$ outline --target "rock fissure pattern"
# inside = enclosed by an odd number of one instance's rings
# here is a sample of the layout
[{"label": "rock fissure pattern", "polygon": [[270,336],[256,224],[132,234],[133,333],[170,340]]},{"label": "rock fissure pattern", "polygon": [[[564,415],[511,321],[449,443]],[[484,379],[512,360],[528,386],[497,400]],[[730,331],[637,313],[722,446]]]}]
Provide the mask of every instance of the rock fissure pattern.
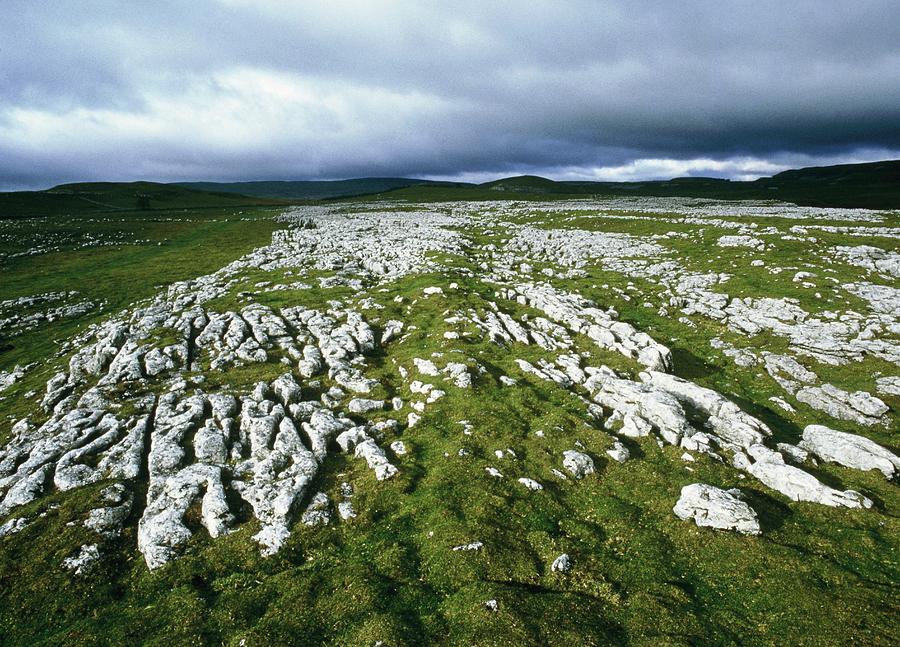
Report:
[{"label": "rock fissure pattern", "polygon": [[[789,351],[780,356],[716,339],[711,343],[740,365],[764,370],[788,396],[836,419],[867,427],[885,425],[891,415],[884,401],[864,391],[849,392],[822,381],[800,359],[836,366],[871,356],[900,367],[900,289],[871,282],[899,275],[897,254],[869,246],[839,246],[833,251],[872,279],[834,286],[869,304],[868,312],[811,313],[789,298],[732,297],[721,291],[730,275],[690,270],[656,238],[520,223],[532,207],[497,202],[476,222],[472,205],[440,205],[429,211],[305,208],[286,212],[272,242],[212,274],[174,285],[155,298],[110,318],[68,343],[73,351],[66,365],[47,381],[39,411],[12,424],[9,442],[0,449],[0,516],[7,517],[0,534],[14,534],[27,524],[15,511],[48,493],[107,483],[84,525],[98,535],[97,544],[86,544],[63,565],[80,574],[102,555],[102,540],[117,537],[129,519],[137,518],[137,545],[150,569],[176,558],[199,527],[214,539],[252,522],[259,527],[253,536],[264,556],[277,552],[290,537],[293,524],[333,524],[332,508],[345,523],[356,517],[353,485],[344,482],[334,502],[320,489],[331,456],[344,453],[364,464],[378,482],[393,478],[409,448],[401,439],[452,390],[491,384],[513,389],[529,379],[545,380],[575,397],[596,425],[609,432],[608,456],[619,463],[633,459],[626,443],[648,436],[684,451],[685,461],[703,454],[792,499],[839,507],[870,507],[873,501],[858,492],[830,487],[802,467],[811,457],[859,470],[877,469],[890,479],[900,470],[900,459],[868,438],[818,425],[808,425],[798,446],[773,442],[773,429],[718,392],[677,376],[678,367],[668,346],[565,284],[586,277],[588,266],[657,285],[659,301],[647,307],[722,323],[738,338],[765,332],[785,339]],[[414,301],[395,298],[414,319],[418,302],[438,304],[464,293],[466,307],[449,306],[434,323],[448,350],[397,362],[389,352],[418,328],[402,320],[380,318],[382,287],[416,276],[450,272],[470,283],[423,287]],[[703,526],[759,535],[759,520],[739,492],[696,483],[683,489],[674,514]],[[695,204],[670,203],[671,223],[725,226],[736,233],[715,238],[717,247],[762,252],[770,248],[776,232],[733,222],[728,208],[698,217]],[[533,496],[544,496],[548,481],[582,481],[602,470],[580,442],[558,457],[557,470],[512,478]],[[452,346],[477,336],[499,345],[513,355],[520,374],[494,377],[481,361]],[[312,308],[298,303],[276,307],[254,301],[253,294],[311,290],[314,284],[353,295]],[[633,376],[592,359],[607,352],[637,366]],[[640,291],[631,283],[609,290],[628,301]],[[500,465],[484,467],[485,478],[504,479],[510,472]],[[896,378],[888,376],[877,382],[885,394],[897,394]],[[11,386],[31,369],[19,367],[0,378]],[[214,377],[241,373],[264,376],[235,383]],[[797,271],[793,282],[814,286],[815,273]],[[567,554],[559,556],[552,570],[564,572],[571,568]],[[497,449],[497,461],[517,461],[513,449]],[[579,201],[545,208],[580,213]],[[632,216],[609,214],[611,218],[639,217],[646,204],[631,203]],[[855,212],[844,220],[877,221],[877,215]],[[806,210],[810,219],[825,218],[828,210]],[[745,207],[772,218],[770,206]],[[384,380],[384,370],[395,371],[401,381]],[[479,550],[479,541],[452,550]],[[515,356],[528,346],[528,358]]]}]

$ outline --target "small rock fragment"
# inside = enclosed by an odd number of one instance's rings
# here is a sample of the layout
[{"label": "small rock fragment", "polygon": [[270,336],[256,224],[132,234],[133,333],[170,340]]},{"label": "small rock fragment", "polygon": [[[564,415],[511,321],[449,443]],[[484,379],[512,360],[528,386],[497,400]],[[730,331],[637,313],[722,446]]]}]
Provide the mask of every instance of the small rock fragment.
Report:
[{"label": "small rock fragment", "polygon": [[89,572],[100,558],[99,547],[95,544],[85,545],[81,546],[78,554],[64,559],[63,566],[67,569],[74,572],[75,575],[82,575]]},{"label": "small rock fragment", "polygon": [[518,478],[518,482],[524,486],[528,489],[532,491],[538,491],[543,490],[543,486],[538,482],[532,479],[526,477]]},{"label": "small rock fragment", "polygon": [[553,572],[566,573],[570,571],[571,567],[571,559],[567,553],[563,553],[554,560],[551,566],[551,571]]},{"label": "small rock fragment", "polygon": [[573,450],[567,450],[564,452],[563,467],[573,475],[577,479],[581,479],[590,474],[595,473],[595,468],[593,460],[586,454]]}]

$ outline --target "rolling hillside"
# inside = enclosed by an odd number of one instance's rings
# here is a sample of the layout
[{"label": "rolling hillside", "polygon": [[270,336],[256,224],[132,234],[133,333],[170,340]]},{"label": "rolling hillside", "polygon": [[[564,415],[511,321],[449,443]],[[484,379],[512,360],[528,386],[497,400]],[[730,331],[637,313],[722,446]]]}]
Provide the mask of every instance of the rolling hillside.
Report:
[{"label": "rolling hillside", "polygon": [[191,182],[172,185],[198,190],[240,194],[271,198],[297,200],[315,200],[376,194],[391,190],[423,185],[446,187],[456,187],[471,186],[459,183],[441,182],[433,182],[428,180],[405,178],[358,178],[344,180],[322,181],[258,181],[227,183],[205,182]]},{"label": "rolling hillside", "polygon": [[44,191],[31,191],[0,193],[0,218],[13,218],[63,214],[69,215],[129,211],[163,210],[188,208],[193,209],[287,204],[282,201],[223,192],[207,192],[171,185],[148,182],[127,183],[81,183],[60,185]]},{"label": "rolling hillside", "polygon": [[326,200],[363,197],[424,201],[520,199],[537,200],[600,195],[613,196],[686,197],[733,200],[778,200],[808,206],[891,209],[900,209],[900,160],[869,163],[795,169],[753,181],[733,181],[719,178],[687,177],[659,181],[621,182],[558,181],[531,175],[515,176],[479,184],[433,181],[411,178],[364,178],[328,181],[260,181],[231,183],[199,182],[164,184],[150,182],[65,184],[43,191],[0,193],[0,218],[26,217],[53,214],[68,214],[171,209],[272,205],[288,204],[295,201]]},{"label": "rolling hillside", "polygon": [[659,181],[619,182],[556,181],[536,176],[511,177],[474,186],[450,187],[423,184],[392,191],[389,195],[391,199],[432,200],[488,200],[514,197],[518,199],[544,199],[598,195],[664,197],[688,197],[733,200],[778,200],[808,206],[891,209],[900,208],[900,160],[873,163],[796,169],[753,181],[734,181],[716,178],[690,177]]}]

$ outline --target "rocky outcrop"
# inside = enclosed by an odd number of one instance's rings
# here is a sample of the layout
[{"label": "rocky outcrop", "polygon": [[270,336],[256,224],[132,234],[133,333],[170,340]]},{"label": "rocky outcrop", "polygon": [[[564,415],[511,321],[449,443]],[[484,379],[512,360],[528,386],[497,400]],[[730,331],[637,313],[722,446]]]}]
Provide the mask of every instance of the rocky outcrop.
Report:
[{"label": "rocky outcrop", "polygon": [[805,387],[796,393],[796,399],[837,419],[844,420],[867,426],[883,423],[882,417],[888,410],[887,405],[880,399],[862,391],[851,393],[829,384],[818,387]]},{"label": "rocky outcrop", "polygon": [[[303,385],[288,371],[269,384],[260,383],[238,398],[228,393],[187,393],[177,380],[168,394],[135,400],[136,413],[122,419],[115,414],[107,390],[159,380],[172,373],[207,362],[212,371],[235,364],[267,362],[272,352],[296,361],[298,373],[310,377],[327,370],[328,377],[347,390],[366,393],[378,383],[362,375],[363,356],[375,348],[374,333],[360,315],[352,311],[332,310],[330,314],[294,307],[280,313],[253,304],[239,312],[208,313],[194,303],[206,297],[203,292],[185,300],[183,291],[171,291],[146,308],[138,309],[128,320],[114,319],[89,331],[92,339],[73,355],[67,368],[49,380],[42,405],[52,416],[37,429],[24,420],[13,428],[13,439],[0,450],[0,515],[38,498],[50,488],[65,491],[104,479],[148,479],[146,503],[138,522],[138,546],[150,568],[158,568],[179,554],[193,533],[184,519],[198,505],[200,524],[212,538],[228,533],[237,522],[228,491],[245,500],[262,526],[255,537],[265,555],[277,551],[288,537],[297,507],[303,502],[334,437],[354,424],[334,414],[319,402],[304,400]],[[92,511],[84,525],[104,537],[116,536],[131,513],[133,497],[127,486],[120,483],[105,492],[103,505]],[[355,449],[383,479],[397,472],[370,438]],[[161,326],[183,336],[181,341],[160,347],[153,345],[153,332]],[[359,398],[352,400],[349,409],[357,413],[377,411],[384,401]],[[189,307],[178,312],[179,302]]]},{"label": "rocky outcrop", "polygon": [[849,264],[860,267],[889,276],[900,278],[900,253],[892,251],[887,251],[877,247],[865,245],[857,246],[838,246],[834,248],[835,253]]},{"label": "rocky outcrop", "polygon": [[835,463],[858,470],[879,470],[889,479],[900,473],[900,458],[874,442],[862,436],[838,431],[819,425],[808,425],[803,432],[803,439],[799,446],[822,460]]},{"label": "rocky outcrop", "polygon": [[736,454],[734,462],[737,467],[744,469],[766,485],[794,501],[812,502],[833,507],[868,508],[872,505],[871,500],[852,490],[841,491],[828,487],[810,474],[796,467],[785,464],[780,454],[763,447],[756,447],[752,449],[753,463],[745,454]]}]

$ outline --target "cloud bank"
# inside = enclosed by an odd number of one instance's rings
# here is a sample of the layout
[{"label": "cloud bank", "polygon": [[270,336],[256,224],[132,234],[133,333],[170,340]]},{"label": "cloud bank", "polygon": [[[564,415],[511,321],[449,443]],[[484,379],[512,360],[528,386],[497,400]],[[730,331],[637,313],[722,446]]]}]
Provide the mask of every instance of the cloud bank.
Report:
[{"label": "cloud bank", "polygon": [[481,180],[517,173],[534,173],[562,179],[646,179],[690,174],[742,178],[766,175],[794,166],[900,157],[900,5],[892,0],[843,3],[758,1],[753,3],[558,0],[554,2],[403,2],[234,0],[137,3],[91,0],[72,3],[8,0],[0,5],[0,189],[39,187],[75,180],[188,180],[317,179],[368,176],[416,176]]}]

